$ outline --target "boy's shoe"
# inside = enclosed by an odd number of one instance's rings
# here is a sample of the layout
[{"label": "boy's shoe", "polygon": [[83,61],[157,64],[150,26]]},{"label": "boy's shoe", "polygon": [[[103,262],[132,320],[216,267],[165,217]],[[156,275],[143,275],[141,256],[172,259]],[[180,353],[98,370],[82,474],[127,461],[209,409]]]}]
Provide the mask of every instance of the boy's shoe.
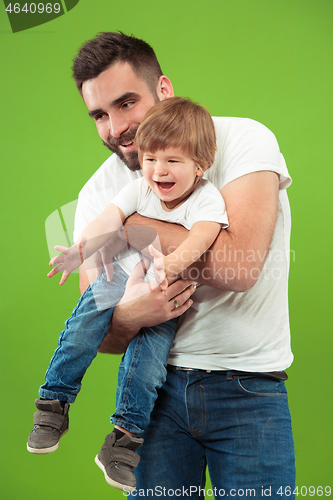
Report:
[{"label": "boy's shoe", "polygon": [[140,457],[135,451],[142,445],[144,440],[141,438],[134,438],[127,434],[117,439],[115,431],[107,435],[104,443],[99,453],[95,458],[96,463],[104,473],[107,483],[112,486],[118,489],[128,491],[133,491],[136,486],[135,476],[133,470],[139,463]]},{"label": "boy's shoe", "polygon": [[68,413],[70,405],[69,403],[64,403],[63,406],[59,400],[44,400],[39,398],[35,400],[35,405],[38,410],[34,415],[34,427],[29,436],[27,446],[28,451],[35,454],[46,454],[51,453],[57,450],[60,438],[68,431],[69,423]]}]

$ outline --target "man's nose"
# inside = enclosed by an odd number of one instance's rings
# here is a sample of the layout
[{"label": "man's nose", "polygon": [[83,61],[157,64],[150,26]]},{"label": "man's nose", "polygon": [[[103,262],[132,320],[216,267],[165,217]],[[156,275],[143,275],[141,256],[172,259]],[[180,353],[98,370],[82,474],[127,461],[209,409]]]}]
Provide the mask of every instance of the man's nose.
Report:
[{"label": "man's nose", "polygon": [[115,115],[109,115],[109,123],[110,133],[112,137],[117,138],[118,138],[125,132],[130,128],[130,123],[129,125],[128,121],[121,117],[119,117]]}]

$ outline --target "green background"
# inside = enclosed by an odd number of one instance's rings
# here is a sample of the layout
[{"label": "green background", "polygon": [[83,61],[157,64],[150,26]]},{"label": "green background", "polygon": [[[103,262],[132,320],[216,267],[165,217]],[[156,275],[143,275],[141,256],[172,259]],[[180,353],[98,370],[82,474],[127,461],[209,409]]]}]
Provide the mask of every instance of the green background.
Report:
[{"label": "green background", "polygon": [[120,30],[144,39],[155,48],[164,73],[172,80],[176,94],[190,97],[205,104],[213,115],[250,117],[263,123],[276,134],[293,180],[289,193],[293,218],[291,247],[294,253],[290,276],[290,309],[294,363],[288,371],[290,379],[287,384],[293,421],[297,464],[297,485],[302,486],[332,486],[332,387],[330,378],[332,363],[332,227],[332,79],[333,5],[331,0],[170,0],[166,2],[128,0],[123,3],[110,0],[81,0],[74,9],[49,23],[15,34],[11,32],[4,6],[0,4],[1,132],[1,342],[1,438],[0,495],[4,500],[41,498],[86,499],[123,498],[122,494],[108,486],[93,460],[110,428],[109,415],[113,409],[118,357],[99,355],[85,376],[83,389],[71,411],[71,429],[56,453],[46,456],[33,456],[26,451],[26,440],[31,429],[35,398],[60,331],[78,296],[77,276],[73,275],[65,287],[59,287],[57,279],[47,280],[49,254],[46,243],[44,222],[52,212],[75,199],[81,187],[108,156],[71,78],[71,61],[81,44],[100,31]]}]

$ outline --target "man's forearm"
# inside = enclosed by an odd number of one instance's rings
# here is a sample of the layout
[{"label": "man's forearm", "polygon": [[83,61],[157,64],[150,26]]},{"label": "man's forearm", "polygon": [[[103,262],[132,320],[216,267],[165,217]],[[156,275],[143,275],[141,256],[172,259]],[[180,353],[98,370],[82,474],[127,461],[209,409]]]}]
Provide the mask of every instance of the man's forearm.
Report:
[{"label": "man's forearm", "polygon": [[[268,171],[263,171],[246,175],[229,183],[223,188],[222,193],[226,204],[230,227],[221,231],[211,248],[197,261],[184,271],[182,276],[206,285],[230,291],[243,292],[252,287],[258,279],[268,252],[275,226],[277,211],[279,184],[277,173]],[[143,217],[138,214],[134,214],[125,221],[128,234],[140,233],[140,229],[132,226],[149,226],[157,232],[163,253],[166,255],[174,251],[187,237],[188,231],[182,226]]]},{"label": "man's forearm", "polygon": [[[182,273],[182,277],[203,284],[217,288],[232,291],[240,292],[244,291],[252,286],[256,280],[244,279],[250,276],[255,276],[253,269],[259,269],[258,274],[262,267],[263,263],[258,263],[250,259],[246,260],[242,257],[246,254],[246,250],[241,250],[237,241],[233,236],[231,230],[222,230],[212,246],[205,252],[201,258],[187,268]],[[157,232],[163,255],[167,255],[175,251],[188,236],[188,231],[182,226],[153,219],[149,219],[137,214],[135,214],[125,221],[125,225],[132,226],[132,235],[135,231],[139,234],[140,231],[138,227],[147,224]],[[131,226],[127,232],[131,235]]]},{"label": "man's forearm", "polygon": [[[138,332],[138,329],[129,316],[129,312],[128,308],[118,305],[114,310],[108,335],[104,340],[98,351],[104,353],[117,354],[121,354],[125,352],[130,342]],[[79,280],[80,289],[81,295],[88,288],[90,281],[88,274],[83,265],[82,267]]]},{"label": "man's forearm", "polygon": [[[237,263],[231,258],[227,259],[236,253],[230,249],[236,246],[230,233],[226,230],[222,230],[211,248],[199,259],[182,272],[182,277],[193,280],[206,285],[222,289],[237,291],[244,291],[244,284],[239,280],[235,280],[231,283],[230,277],[236,274]],[[161,246],[161,250],[164,255],[168,255],[173,252],[185,241],[188,235],[189,231],[182,226],[175,224],[147,218],[135,213],[125,221],[125,226],[130,237],[130,241],[135,246],[135,240],[139,240],[140,227],[146,227],[147,224],[156,231]],[[224,248],[229,248],[222,263],[221,256]]]},{"label": "man's forearm", "polygon": [[131,321],[129,317],[126,318],[126,310],[123,314],[119,305],[114,310],[110,327],[109,332],[98,351],[102,353],[119,354],[123,354],[126,350],[129,344],[138,332],[135,325]]}]

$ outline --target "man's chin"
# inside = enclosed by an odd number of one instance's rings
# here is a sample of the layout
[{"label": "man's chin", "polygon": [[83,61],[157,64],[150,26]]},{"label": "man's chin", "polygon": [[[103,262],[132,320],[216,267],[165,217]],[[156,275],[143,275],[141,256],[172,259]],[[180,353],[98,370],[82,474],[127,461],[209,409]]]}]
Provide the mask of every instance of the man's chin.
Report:
[{"label": "man's chin", "polygon": [[126,155],[119,155],[120,159],[125,163],[128,168],[132,171],[140,170],[141,167],[138,159],[138,155],[137,152],[133,151],[134,152],[129,153],[125,156]]},{"label": "man's chin", "polygon": [[126,154],[126,156],[117,148],[112,149],[107,143],[103,141],[103,143],[106,147],[120,158],[132,172],[141,169],[140,164],[138,159],[138,155],[136,151],[130,152]]}]

